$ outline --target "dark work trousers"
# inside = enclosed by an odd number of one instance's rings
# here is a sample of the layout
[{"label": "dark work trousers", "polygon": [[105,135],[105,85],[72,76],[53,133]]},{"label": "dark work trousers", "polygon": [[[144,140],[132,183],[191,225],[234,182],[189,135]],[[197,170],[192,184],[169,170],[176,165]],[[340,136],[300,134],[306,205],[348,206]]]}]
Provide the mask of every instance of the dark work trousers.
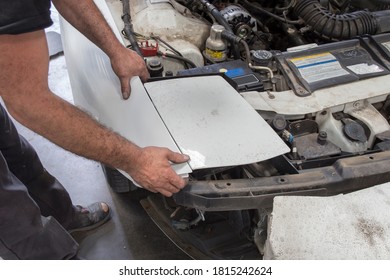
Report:
[{"label": "dark work trousers", "polygon": [[74,208],[68,193],[60,183],[44,169],[35,151],[29,143],[19,134],[4,108],[0,105],[0,256],[4,259],[69,259],[77,254],[78,245],[65,229],[74,214]]}]

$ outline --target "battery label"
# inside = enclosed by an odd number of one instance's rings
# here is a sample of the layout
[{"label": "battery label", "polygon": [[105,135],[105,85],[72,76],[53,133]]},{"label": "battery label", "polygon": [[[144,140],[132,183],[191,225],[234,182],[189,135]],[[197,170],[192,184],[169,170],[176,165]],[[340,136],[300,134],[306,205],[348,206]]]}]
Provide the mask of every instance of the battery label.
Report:
[{"label": "battery label", "polygon": [[349,72],[342,68],[341,64],[338,61],[335,56],[328,52],[319,54],[306,56],[290,59],[291,63],[295,65],[304,80],[305,79],[308,83],[312,83],[333,78],[348,75],[350,75]]},{"label": "battery label", "polygon": [[225,58],[226,54],[224,50],[222,51],[214,50],[207,48],[206,47],[206,51],[205,49],[207,55],[211,58],[215,60],[223,60]]}]

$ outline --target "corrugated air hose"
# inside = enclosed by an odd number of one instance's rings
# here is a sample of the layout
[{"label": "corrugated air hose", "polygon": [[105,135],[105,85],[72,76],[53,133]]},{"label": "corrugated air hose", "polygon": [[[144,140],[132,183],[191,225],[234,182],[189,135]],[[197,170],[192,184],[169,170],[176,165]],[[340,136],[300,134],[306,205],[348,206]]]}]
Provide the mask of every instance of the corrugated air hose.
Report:
[{"label": "corrugated air hose", "polygon": [[294,13],[304,21],[306,25],[310,26],[315,33],[326,39],[333,40],[343,40],[367,34],[373,35],[390,31],[390,10],[374,12],[367,11],[365,10],[342,14],[335,14],[324,8],[317,0],[296,0],[293,6]]}]

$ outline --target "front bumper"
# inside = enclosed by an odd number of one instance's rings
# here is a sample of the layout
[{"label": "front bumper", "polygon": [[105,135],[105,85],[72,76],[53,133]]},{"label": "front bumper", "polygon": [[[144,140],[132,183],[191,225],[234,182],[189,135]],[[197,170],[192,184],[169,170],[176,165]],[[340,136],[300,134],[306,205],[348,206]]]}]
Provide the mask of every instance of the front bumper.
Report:
[{"label": "front bumper", "polygon": [[266,208],[272,207],[273,197],[281,195],[294,195],[327,196],[355,191],[390,181],[390,151],[386,151],[376,153],[340,159],[330,166],[301,171],[297,174],[247,179],[224,180],[210,181],[192,181],[180,192],[174,195],[175,202],[180,205],[205,211],[227,211]]}]

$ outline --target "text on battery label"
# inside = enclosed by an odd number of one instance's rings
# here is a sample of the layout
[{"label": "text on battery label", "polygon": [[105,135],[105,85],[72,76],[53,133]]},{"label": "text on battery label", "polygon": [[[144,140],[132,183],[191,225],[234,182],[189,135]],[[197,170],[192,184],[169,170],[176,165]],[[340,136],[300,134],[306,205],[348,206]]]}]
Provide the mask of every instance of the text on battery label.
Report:
[{"label": "text on battery label", "polygon": [[342,68],[342,67],[335,57],[330,53],[322,53],[320,54],[306,56],[290,59],[291,62],[296,66],[300,73],[303,79],[305,79],[309,83],[317,82],[323,80],[329,79],[346,75],[349,75],[348,71]]},{"label": "text on battery label", "polygon": [[365,63],[362,63],[358,64],[347,66],[347,68],[355,73],[355,74],[360,75],[368,74],[379,73],[384,71],[384,69],[378,65],[374,64],[368,65],[370,64]]}]

